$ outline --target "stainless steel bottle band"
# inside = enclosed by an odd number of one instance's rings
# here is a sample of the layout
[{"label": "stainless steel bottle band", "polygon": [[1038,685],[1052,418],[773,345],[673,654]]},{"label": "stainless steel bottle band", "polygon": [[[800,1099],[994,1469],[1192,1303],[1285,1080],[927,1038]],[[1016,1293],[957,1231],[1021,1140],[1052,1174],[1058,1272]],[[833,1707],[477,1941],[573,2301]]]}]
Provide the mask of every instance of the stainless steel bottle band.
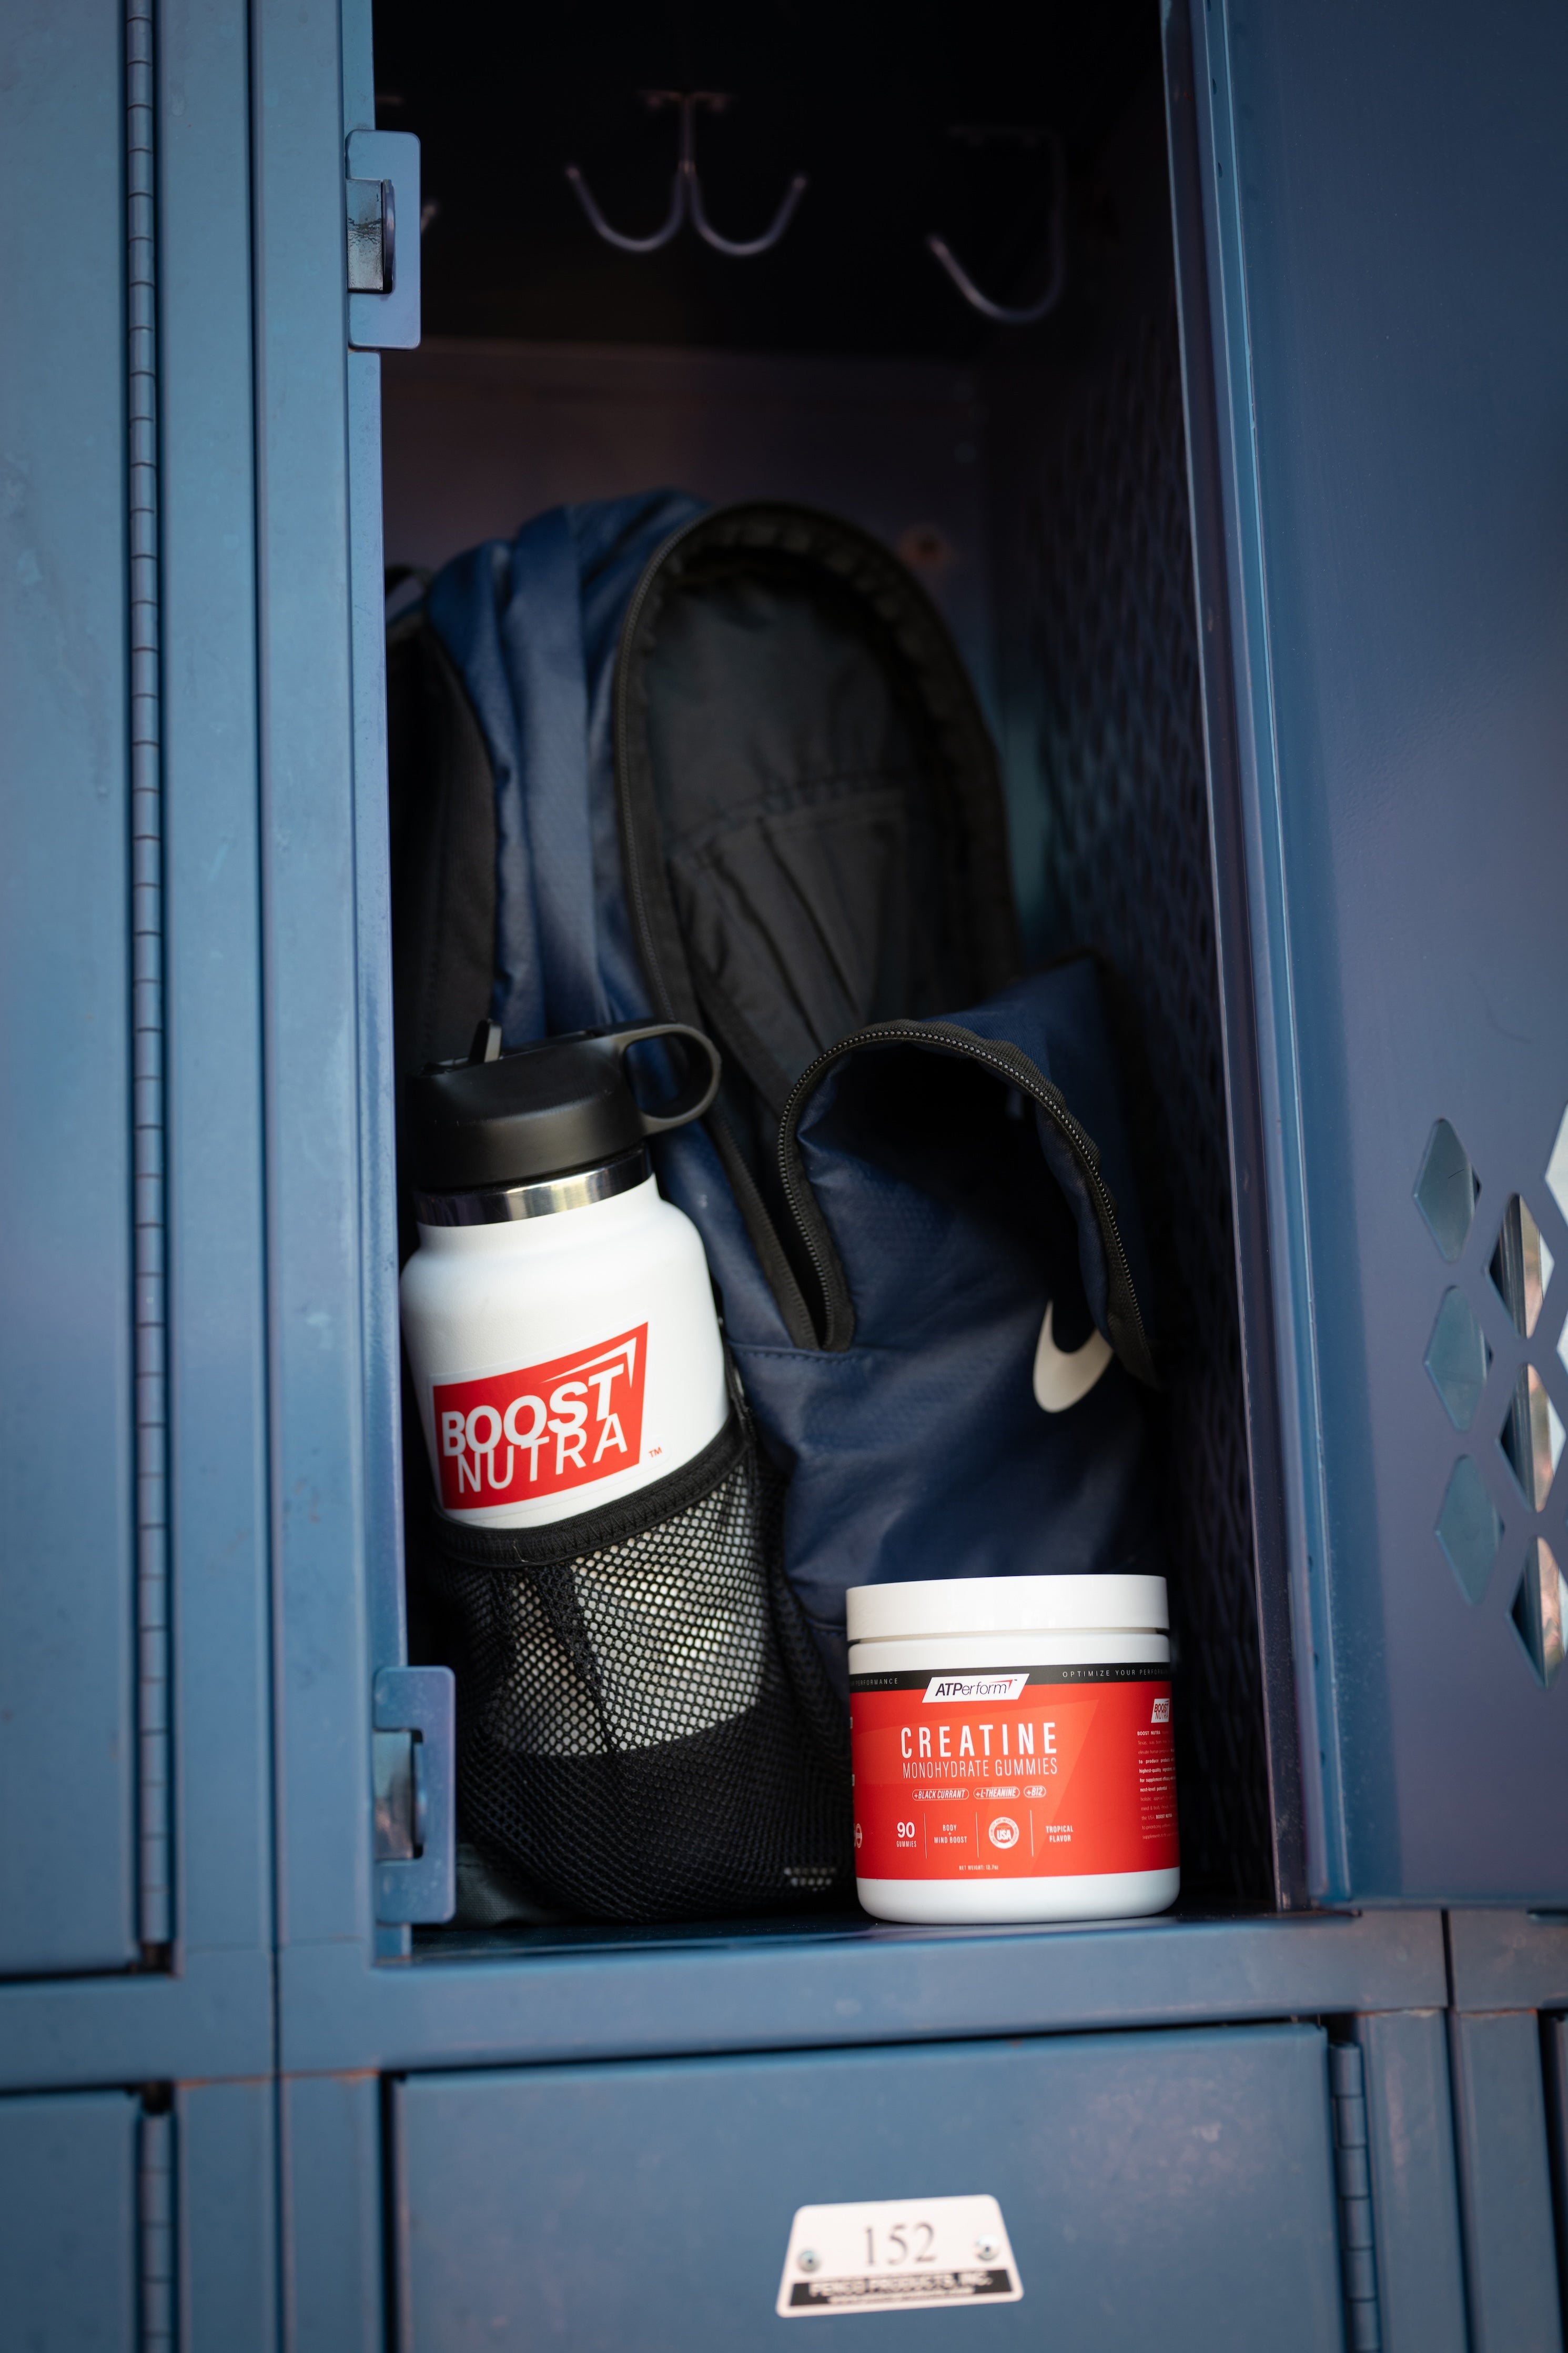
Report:
[{"label": "stainless steel bottle band", "polygon": [[449,1194],[415,1192],[416,1220],[426,1227],[461,1227],[510,1222],[589,1206],[634,1188],[649,1178],[650,1166],[647,1150],[640,1147],[603,1166],[558,1177],[508,1187]]}]

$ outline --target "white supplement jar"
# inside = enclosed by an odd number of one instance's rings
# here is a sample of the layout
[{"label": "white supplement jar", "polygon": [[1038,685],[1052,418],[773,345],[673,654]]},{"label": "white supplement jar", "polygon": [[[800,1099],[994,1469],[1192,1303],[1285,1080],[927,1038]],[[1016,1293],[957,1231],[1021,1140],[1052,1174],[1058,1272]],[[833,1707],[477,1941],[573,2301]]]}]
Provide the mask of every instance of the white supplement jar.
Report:
[{"label": "white supplement jar", "polygon": [[[658,1193],[644,1139],[701,1115],[719,1083],[718,1055],[700,1033],[663,1022],[557,1039],[503,1056],[496,1025],[483,1023],[468,1061],[433,1066],[407,1082],[405,1146],[413,1181],[420,1244],[401,1275],[402,1319],[440,1513],[472,1526],[524,1529],[565,1520],[621,1499],[691,1461],[721,1430],[730,1413],[723,1350],[702,1242],[689,1219]],[[622,1066],[628,1046],[658,1039],[677,1041],[693,1072],[679,1099],[650,1113],[637,1103]]]},{"label": "white supplement jar", "polygon": [[852,1588],[847,1595],[858,1897],[867,1911],[884,1921],[937,1924],[1088,1920],[1157,1914],[1176,1900],[1179,1883],[1165,1579],[1152,1575],[1101,1574],[934,1580]]}]

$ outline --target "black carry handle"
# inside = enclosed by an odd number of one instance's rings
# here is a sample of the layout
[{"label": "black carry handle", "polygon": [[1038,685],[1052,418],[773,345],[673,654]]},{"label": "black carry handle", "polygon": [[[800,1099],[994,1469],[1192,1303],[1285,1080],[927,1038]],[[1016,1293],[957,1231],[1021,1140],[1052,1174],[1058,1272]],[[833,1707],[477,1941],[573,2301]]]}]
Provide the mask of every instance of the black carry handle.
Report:
[{"label": "black carry handle", "polygon": [[[635,1043],[666,1038],[679,1039],[682,1044],[689,1074],[686,1086],[661,1113],[647,1110],[631,1089],[645,1136],[658,1135],[690,1123],[707,1112],[716,1096],[721,1078],[721,1060],[716,1047],[701,1031],[682,1023],[647,1022],[601,1033],[605,1043],[612,1047],[623,1063],[626,1051]],[[692,1050],[706,1058],[707,1069],[705,1077]]]}]

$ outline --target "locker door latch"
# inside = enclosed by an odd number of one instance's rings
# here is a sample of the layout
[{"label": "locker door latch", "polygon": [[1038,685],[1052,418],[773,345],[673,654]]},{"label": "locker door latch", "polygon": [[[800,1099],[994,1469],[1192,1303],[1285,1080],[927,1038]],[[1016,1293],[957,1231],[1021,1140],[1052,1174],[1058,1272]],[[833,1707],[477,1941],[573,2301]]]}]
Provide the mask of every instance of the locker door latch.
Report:
[{"label": "locker door latch", "polygon": [[441,1666],[381,1669],[374,1685],[373,1733],[377,1921],[385,1924],[434,1925],[451,1918],[456,1904],[455,1761],[455,1681],[450,1670]]},{"label": "locker door latch", "polygon": [[395,287],[395,185],[392,180],[349,179],[347,183],[347,249],[348,286],[351,292],[392,293]]},{"label": "locker door latch", "polygon": [[420,151],[418,139],[410,133],[355,131],[346,142],[345,220],[349,343],[362,349],[414,348],[420,342]]}]

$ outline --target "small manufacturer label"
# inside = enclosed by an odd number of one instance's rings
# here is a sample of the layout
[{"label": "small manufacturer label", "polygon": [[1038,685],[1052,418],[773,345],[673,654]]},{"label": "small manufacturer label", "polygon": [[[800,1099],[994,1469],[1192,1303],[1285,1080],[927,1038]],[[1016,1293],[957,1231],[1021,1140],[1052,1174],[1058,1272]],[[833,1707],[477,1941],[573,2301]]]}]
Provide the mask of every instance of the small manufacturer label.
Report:
[{"label": "small manufacturer label", "polygon": [[884,1673],[851,1679],[856,1870],[862,1880],[1011,1879],[1163,1870],[1179,1862],[1168,1666],[1120,1664],[1044,1667],[930,1677],[925,1673]]},{"label": "small manufacturer label", "polygon": [[1029,1682],[1028,1671],[1009,1674],[933,1674],[924,1694],[924,1704],[985,1701],[1006,1704],[1020,1699]]},{"label": "small manufacturer label", "polygon": [[547,1363],[470,1380],[432,1384],[441,1504],[453,1514],[556,1494],[611,1475],[640,1462],[647,1325]]},{"label": "small manufacturer label", "polygon": [[802,2207],[794,2217],[775,2309],[784,2317],[1020,2301],[1024,2292],[998,2202],[992,2196],[977,2195]]}]

